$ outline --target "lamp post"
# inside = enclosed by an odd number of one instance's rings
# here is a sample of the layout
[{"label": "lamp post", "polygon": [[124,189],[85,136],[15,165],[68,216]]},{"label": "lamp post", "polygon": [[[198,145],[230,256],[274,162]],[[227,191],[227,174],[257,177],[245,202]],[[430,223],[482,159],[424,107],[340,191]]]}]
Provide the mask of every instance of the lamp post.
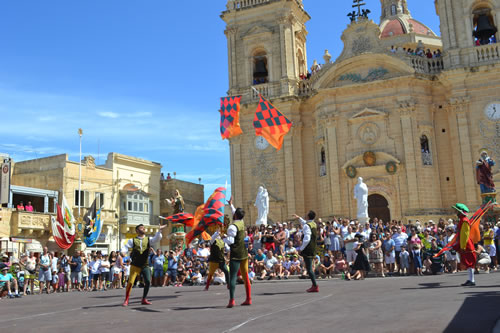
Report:
[{"label": "lamp post", "polygon": [[82,156],[81,158],[82,152],[82,138],[83,132],[81,128],[78,129],[79,139],[80,137],[79,144],[80,148],[79,157],[79,172],[78,191],[78,214],[80,218],[81,216],[81,162]]}]

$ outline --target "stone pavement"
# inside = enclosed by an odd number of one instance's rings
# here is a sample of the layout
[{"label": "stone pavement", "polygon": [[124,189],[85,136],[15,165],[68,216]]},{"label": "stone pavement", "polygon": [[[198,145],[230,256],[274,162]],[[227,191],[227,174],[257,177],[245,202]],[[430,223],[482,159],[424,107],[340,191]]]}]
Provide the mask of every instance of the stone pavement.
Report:
[{"label": "stone pavement", "polygon": [[[253,285],[253,305],[249,307],[236,306],[232,309],[225,309],[228,299],[228,292],[225,286],[212,286],[209,292],[202,291],[202,287],[187,287],[151,288],[150,294],[151,306],[143,306],[139,304],[142,289],[133,289],[131,305],[127,308],[121,307],[124,290],[84,293],[79,292],[45,295],[27,296],[21,299],[0,300],[0,318],[1,332],[108,332],[205,332],[363,332],[491,332],[500,316],[500,273],[477,275],[477,286],[472,288],[460,287],[466,278],[465,273],[439,276],[376,278],[361,281],[319,280],[320,293],[308,294],[303,291],[311,285],[309,281],[301,280],[260,282]],[[237,305],[244,300],[244,286],[238,285],[236,293]]]}]

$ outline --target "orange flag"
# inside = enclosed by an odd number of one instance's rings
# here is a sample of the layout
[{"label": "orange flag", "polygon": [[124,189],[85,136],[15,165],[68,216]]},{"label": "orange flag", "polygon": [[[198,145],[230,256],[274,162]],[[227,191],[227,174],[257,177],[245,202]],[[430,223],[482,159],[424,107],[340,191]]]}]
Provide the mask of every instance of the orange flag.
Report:
[{"label": "orange flag", "polygon": [[220,130],[222,139],[228,139],[242,134],[242,131],[239,122],[240,107],[241,95],[236,97],[225,97],[221,98],[221,107],[220,112],[221,116],[220,125]]},{"label": "orange flag", "polygon": [[286,117],[268,101],[259,94],[260,100],[257,107],[254,119],[254,126],[256,135],[264,137],[270,144],[278,150],[280,150],[282,146],[284,137],[290,130],[292,126],[292,122]]}]

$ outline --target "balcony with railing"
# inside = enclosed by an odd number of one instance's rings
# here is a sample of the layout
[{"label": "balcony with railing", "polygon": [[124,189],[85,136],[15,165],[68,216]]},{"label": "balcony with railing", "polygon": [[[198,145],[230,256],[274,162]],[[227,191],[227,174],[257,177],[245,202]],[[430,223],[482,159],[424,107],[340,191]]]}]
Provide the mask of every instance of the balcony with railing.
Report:
[{"label": "balcony with railing", "polygon": [[492,44],[488,44],[484,45],[476,46],[472,48],[473,52],[473,57],[474,61],[478,64],[482,64],[486,63],[497,62],[500,60],[500,46],[496,42]]},{"label": "balcony with railing", "polygon": [[[260,5],[273,2],[278,2],[283,0],[229,0],[227,4],[227,10],[236,10],[243,9]],[[303,5],[302,0],[295,0],[299,6],[303,7]]]},{"label": "balcony with railing", "polygon": [[51,214],[33,212],[21,211],[13,211],[11,217],[11,224],[12,228],[11,233],[12,236],[29,236],[34,234],[40,236],[46,233],[49,234],[51,231]]},{"label": "balcony with railing", "polygon": [[438,74],[444,69],[443,60],[441,57],[435,58],[430,58],[418,56],[412,56],[407,56],[407,60],[417,73],[426,74]]}]

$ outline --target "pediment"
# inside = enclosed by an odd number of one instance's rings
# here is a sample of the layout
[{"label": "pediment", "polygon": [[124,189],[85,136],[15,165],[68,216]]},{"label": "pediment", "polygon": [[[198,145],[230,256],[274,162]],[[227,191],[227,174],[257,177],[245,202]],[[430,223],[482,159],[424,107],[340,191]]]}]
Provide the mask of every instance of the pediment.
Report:
[{"label": "pediment", "polygon": [[353,115],[349,120],[353,121],[358,120],[367,120],[366,118],[384,117],[387,116],[387,113],[368,108],[365,108],[365,109]]},{"label": "pediment", "polygon": [[411,75],[415,74],[415,70],[401,59],[385,54],[363,54],[338,62],[331,66],[324,72],[321,73],[321,77],[316,78],[314,84],[313,88],[317,90],[353,85],[359,85]]},{"label": "pediment", "polygon": [[250,29],[244,34],[243,33],[242,38],[250,38],[259,35],[268,34],[272,34],[272,30],[264,26],[258,25],[260,26],[255,26]]}]

